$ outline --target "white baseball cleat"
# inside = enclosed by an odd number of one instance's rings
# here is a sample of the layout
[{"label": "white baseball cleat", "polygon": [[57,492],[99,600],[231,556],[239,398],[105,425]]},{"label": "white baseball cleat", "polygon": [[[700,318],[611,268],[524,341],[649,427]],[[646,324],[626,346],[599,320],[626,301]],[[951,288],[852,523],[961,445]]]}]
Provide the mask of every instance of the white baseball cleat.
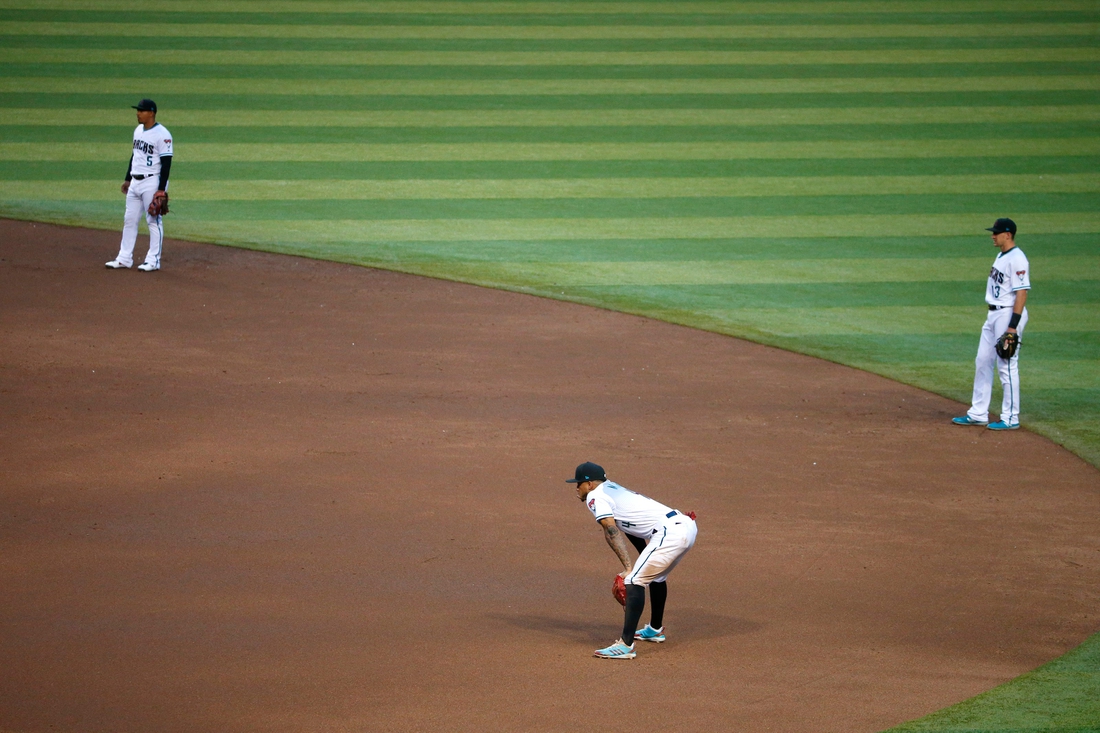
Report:
[{"label": "white baseball cleat", "polygon": [[159,266],[154,265],[149,263],[144,263],[140,265],[139,264],[138,269],[142,271],[149,272],[159,270]]},{"label": "white baseball cleat", "polygon": [[123,264],[116,259],[106,262],[105,265],[107,268],[116,269],[129,269],[130,265]]}]

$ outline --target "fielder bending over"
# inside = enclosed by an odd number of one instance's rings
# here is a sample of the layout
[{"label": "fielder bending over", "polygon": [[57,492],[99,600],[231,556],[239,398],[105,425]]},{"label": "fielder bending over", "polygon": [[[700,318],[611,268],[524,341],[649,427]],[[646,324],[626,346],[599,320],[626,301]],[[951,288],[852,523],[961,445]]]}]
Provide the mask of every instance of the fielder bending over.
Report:
[{"label": "fielder bending over", "polygon": [[[631,659],[635,657],[634,639],[659,643],[666,640],[663,624],[663,616],[667,593],[666,577],[695,543],[697,528],[694,518],[607,480],[603,467],[587,461],[576,468],[575,478],[566,482],[576,484],[577,496],[588,508],[604,530],[605,539],[622,564],[626,593],[623,635],[610,646],[595,651],[595,657],[610,659]],[[645,604],[645,588],[650,588],[651,620],[641,631],[637,630]],[[636,561],[630,562],[627,537],[640,552]]]}]

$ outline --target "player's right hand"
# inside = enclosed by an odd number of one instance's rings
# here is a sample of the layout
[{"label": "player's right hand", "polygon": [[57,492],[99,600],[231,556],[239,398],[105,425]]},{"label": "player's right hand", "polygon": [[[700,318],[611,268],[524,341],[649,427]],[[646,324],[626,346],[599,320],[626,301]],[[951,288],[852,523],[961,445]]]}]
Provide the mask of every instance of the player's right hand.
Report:
[{"label": "player's right hand", "polygon": [[122,185],[121,186],[121,191],[123,194],[127,194],[130,185],[130,181],[124,181]]}]

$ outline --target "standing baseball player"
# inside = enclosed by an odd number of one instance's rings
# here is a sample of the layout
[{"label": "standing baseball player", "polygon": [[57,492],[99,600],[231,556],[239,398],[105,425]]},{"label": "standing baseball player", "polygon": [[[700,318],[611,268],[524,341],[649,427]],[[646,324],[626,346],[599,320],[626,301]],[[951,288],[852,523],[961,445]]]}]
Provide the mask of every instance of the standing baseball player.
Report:
[{"label": "standing baseball player", "polygon": [[[965,416],[953,418],[955,425],[984,426],[992,430],[1014,430],[1019,428],[1020,395],[1018,363],[1020,338],[1028,320],[1028,313],[1025,306],[1030,287],[1028,259],[1015,243],[1016,225],[1010,218],[1000,218],[986,231],[991,231],[993,243],[1000,251],[991,268],[985,297],[989,311],[982,331],[975,364],[975,374],[971,407]],[[1003,398],[999,421],[990,423],[988,411],[991,399],[994,367],[997,371],[1003,388]]]},{"label": "standing baseball player", "polygon": [[156,121],[157,106],[152,99],[143,99],[134,107],[139,125],[134,129],[132,155],[121,191],[126,197],[125,217],[120,249],[116,258],[106,263],[106,267],[114,269],[129,269],[133,263],[133,253],[138,233],[139,219],[144,212],[149,231],[149,247],[145,260],[137,269],[148,272],[160,270],[163,237],[162,218],[167,211],[167,187],[173,152],[171,133]]},{"label": "standing baseball player", "polygon": [[[596,657],[607,659],[631,659],[635,657],[634,644],[635,639],[657,643],[664,642],[663,614],[667,597],[667,576],[694,544],[697,533],[696,521],[689,516],[608,480],[602,467],[594,463],[586,462],[576,467],[575,477],[566,483],[575,483],[577,496],[586,505],[603,529],[605,538],[624,568],[620,575],[625,583],[624,624],[622,636],[608,647],[594,651]],[[651,620],[641,631],[637,629],[645,604],[645,589],[650,588]],[[626,538],[639,550],[639,558],[631,562]]]}]

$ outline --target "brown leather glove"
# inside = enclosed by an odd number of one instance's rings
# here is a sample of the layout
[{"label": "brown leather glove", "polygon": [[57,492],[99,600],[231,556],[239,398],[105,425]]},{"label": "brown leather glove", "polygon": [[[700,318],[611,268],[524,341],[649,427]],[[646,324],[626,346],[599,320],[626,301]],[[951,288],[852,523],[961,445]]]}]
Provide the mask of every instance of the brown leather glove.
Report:
[{"label": "brown leather glove", "polygon": [[154,195],[152,202],[148,209],[149,216],[162,216],[169,213],[169,205],[168,194],[164,191],[158,190]]}]

